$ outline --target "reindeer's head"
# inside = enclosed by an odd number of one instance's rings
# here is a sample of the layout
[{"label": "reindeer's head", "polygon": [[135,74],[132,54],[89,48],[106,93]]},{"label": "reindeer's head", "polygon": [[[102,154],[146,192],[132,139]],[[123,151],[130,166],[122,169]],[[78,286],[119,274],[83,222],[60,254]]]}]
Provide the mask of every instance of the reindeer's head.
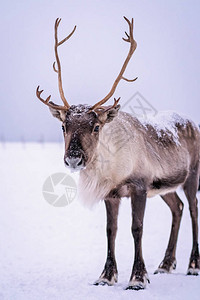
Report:
[{"label": "reindeer's head", "polygon": [[109,93],[100,101],[93,106],[85,105],[74,105],[70,106],[65,98],[62,86],[61,70],[61,66],[58,54],[58,47],[70,38],[73,34],[76,28],[76,25],[72,32],[65,38],[58,43],[57,30],[61,19],[56,19],[55,26],[55,53],[57,65],[57,70],[54,61],[53,68],[58,75],[58,83],[60,95],[64,105],[62,106],[55,104],[51,101],[49,101],[51,96],[47,97],[45,100],[40,97],[43,90],[40,91],[38,85],[36,92],[37,97],[45,104],[48,105],[53,116],[59,119],[62,123],[62,127],[65,143],[65,148],[64,161],[66,166],[73,170],[79,170],[87,166],[91,161],[94,156],[96,147],[98,146],[99,134],[105,124],[112,121],[117,114],[120,107],[119,102],[120,98],[114,100],[114,104],[111,106],[102,106],[114,93],[118,84],[121,79],[131,82],[136,80],[137,78],[130,80],[124,77],[123,76],[125,70],[132,55],[135,50],[137,45],[133,37],[133,18],[130,22],[126,17],[124,17],[129,26],[129,34],[126,33],[127,37],[122,39],[130,43],[130,49],[122,68],[113,85]]}]

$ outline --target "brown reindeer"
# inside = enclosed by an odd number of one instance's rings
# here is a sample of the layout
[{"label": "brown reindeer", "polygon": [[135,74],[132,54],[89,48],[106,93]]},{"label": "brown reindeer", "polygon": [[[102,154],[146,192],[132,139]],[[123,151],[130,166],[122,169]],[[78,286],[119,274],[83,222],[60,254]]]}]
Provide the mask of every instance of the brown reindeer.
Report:
[{"label": "brown reindeer", "polygon": [[[199,170],[200,137],[199,130],[193,122],[174,113],[157,115],[157,121],[141,121],[127,113],[119,111],[119,100],[114,99],[114,104],[110,106],[103,106],[107,100],[112,97],[120,80],[133,81],[124,77],[124,73],[130,59],[136,48],[136,43],[133,37],[133,19],[130,21],[124,17],[129,27],[129,31],[123,39],[130,44],[130,49],[121,69],[109,93],[100,101],[94,105],[69,105],[64,95],[61,77],[61,66],[58,54],[58,47],[71,37],[76,28],[65,38],[58,42],[57,31],[61,19],[57,19],[55,23],[55,53],[57,65],[53,65],[55,71],[58,75],[59,92],[64,105],[57,105],[50,101],[50,96],[45,100],[41,98],[42,91],[37,88],[37,97],[44,103],[49,106],[53,116],[61,120],[65,144],[64,164],[71,170],[80,171],[80,180],[79,184],[80,196],[86,204],[92,205],[100,200],[104,200],[107,214],[107,232],[108,248],[107,257],[104,269],[100,277],[95,283],[96,285],[103,284],[113,285],[117,280],[117,266],[115,258],[115,241],[117,229],[117,220],[120,201],[121,197],[130,197],[132,209],[132,231],[135,247],[135,257],[129,284],[127,289],[143,289],[149,281],[142,253],[142,244],[143,222],[146,198],[159,194],[172,211],[172,222],[171,233],[167,249],[164,258],[155,273],[170,273],[176,266],[176,244],[183,208],[183,204],[176,192],[178,187],[182,187],[188,200],[192,223],[193,237],[193,242],[187,275],[197,275],[200,267],[200,261],[198,245],[198,217],[196,192],[198,187]],[[102,158],[106,163],[102,164]]]}]

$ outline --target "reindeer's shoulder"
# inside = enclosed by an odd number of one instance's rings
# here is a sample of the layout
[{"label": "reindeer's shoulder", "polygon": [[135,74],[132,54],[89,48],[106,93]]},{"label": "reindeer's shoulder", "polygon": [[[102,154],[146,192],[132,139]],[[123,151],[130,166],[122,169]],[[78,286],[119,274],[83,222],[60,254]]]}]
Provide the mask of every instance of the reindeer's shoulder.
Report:
[{"label": "reindeer's shoulder", "polygon": [[129,113],[121,111],[120,110],[117,116],[114,120],[114,122],[112,122],[112,126],[115,127],[116,127],[117,123],[121,128],[132,128],[136,127],[138,129],[142,125],[139,119]]}]

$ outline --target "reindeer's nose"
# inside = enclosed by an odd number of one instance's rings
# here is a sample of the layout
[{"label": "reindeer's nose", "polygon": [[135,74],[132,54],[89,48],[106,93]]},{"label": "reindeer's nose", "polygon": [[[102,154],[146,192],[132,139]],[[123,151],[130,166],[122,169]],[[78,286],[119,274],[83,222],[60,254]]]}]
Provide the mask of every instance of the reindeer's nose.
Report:
[{"label": "reindeer's nose", "polygon": [[73,170],[80,170],[83,166],[83,161],[82,156],[78,157],[65,157],[64,160],[66,166]]}]

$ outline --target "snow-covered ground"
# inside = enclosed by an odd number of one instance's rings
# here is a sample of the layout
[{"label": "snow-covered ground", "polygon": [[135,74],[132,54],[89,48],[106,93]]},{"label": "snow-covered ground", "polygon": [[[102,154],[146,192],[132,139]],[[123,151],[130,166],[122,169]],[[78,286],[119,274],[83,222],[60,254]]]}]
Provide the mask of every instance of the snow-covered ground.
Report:
[{"label": "snow-covered ground", "polygon": [[[152,283],[143,291],[124,290],[128,282],[132,267],[134,253],[133,248],[133,242],[130,229],[131,221],[130,200],[123,199],[120,210],[118,235],[116,242],[116,253],[119,275],[118,283],[114,286],[93,286],[92,284],[99,276],[104,266],[106,255],[105,215],[104,203],[100,203],[93,211],[81,206],[77,199],[67,206],[63,207],[54,207],[45,201],[42,194],[42,187],[44,182],[49,175],[59,172],[67,172],[63,164],[63,146],[58,144],[47,144],[43,145],[35,144],[6,144],[0,146],[0,178],[1,186],[0,193],[1,197],[0,220],[0,300],[51,300],[78,299],[82,300],[111,299],[185,299],[200,299],[200,277],[186,276],[192,242],[191,224],[187,202],[181,190],[179,193],[185,205],[180,231],[177,250],[177,269],[170,275],[152,275],[162,259],[167,245],[171,224],[171,214],[165,203],[158,197],[148,199],[145,217],[143,244],[143,251],[147,269]],[[72,174],[73,179],[77,180],[77,174]]]}]

